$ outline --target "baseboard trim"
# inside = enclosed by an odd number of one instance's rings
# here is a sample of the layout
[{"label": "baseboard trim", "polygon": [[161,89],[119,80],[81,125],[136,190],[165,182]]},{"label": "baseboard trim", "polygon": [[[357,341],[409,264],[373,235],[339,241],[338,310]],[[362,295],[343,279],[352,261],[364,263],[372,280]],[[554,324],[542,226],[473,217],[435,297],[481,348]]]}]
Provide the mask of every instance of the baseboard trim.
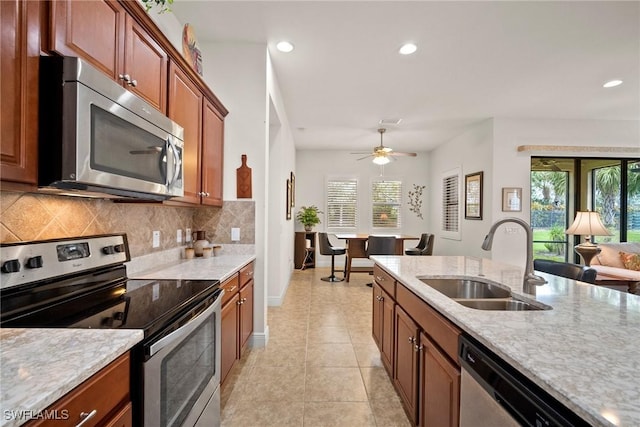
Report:
[{"label": "baseboard trim", "polygon": [[250,346],[253,348],[257,348],[264,347],[268,344],[269,338],[269,329],[268,324],[265,329],[265,332],[259,333],[254,332],[251,337],[250,340]]}]

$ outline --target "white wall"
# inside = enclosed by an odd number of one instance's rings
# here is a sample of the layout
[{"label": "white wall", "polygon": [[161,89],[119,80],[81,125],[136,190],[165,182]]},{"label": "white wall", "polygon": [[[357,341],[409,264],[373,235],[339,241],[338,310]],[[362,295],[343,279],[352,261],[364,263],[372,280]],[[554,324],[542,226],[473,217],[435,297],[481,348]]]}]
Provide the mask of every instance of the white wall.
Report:
[{"label": "white wall", "polygon": [[[296,177],[296,208],[293,213],[294,218],[300,206],[316,205],[321,211],[326,212],[326,178],[358,178],[358,226],[353,230],[327,230],[325,214],[320,215],[321,222],[313,231],[343,232],[350,233],[369,233],[386,234],[397,233],[419,235],[424,232],[432,232],[429,228],[429,213],[431,209],[429,198],[431,187],[429,180],[429,155],[421,151],[416,157],[403,157],[384,166],[384,178],[389,180],[398,179],[403,181],[402,230],[372,230],[371,225],[370,192],[372,179],[380,178],[381,169],[369,159],[357,161],[358,155],[354,155],[347,151],[298,150],[296,157],[296,169],[298,173]],[[413,184],[424,185],[422,211],[424,219],[419,219],[414,213],[409,211],[408,200],[408,191],[413,189]],[[330,256],[322,256],[317,252],[316,265],[330,266]],[[345,242],[330,236],[332,243],[343,247]],[[405,247],[414,247],[418,241],[405,241]],[[303,226],[296,221],[296,231],[303,231]],[[343,262],[343,258],[337,258],[336,266]],[[354,260],[354,265],[363,264],[360,260]]]},{"label": "white wall", "polygon": [[[516,216],[530,223],[530,159],[532,155],[541,155],[589,157],[633,157],[637,158],[637,154],[625,156],[618,152],[604,153],[588,153],[577,148],[573,151],[531,152],[518,152],[517,147],[523,145],[586,146],[611,147],[625,147],[640,148],[640,121],[590,120],[517,119],[494,119],[493,179],[491,183],[492,198],[488,205],[492,223],[499,219],[509,216]],[[502,231],[497,232],[493,244],[492,259],[515,265],[524,265],[525,255],[525,241],[524,232],[520,230],[515,234],[506,235],[503,226]],[[522,212],[512,213],[501,212],[502,187],[521,187],[523,191]]]},{"label": "white wall", "polygon": [[288,118],[276,76],[271,63],[270,57],[267,52],[267,103],[266,108],[268,112],[267,130],[269,149],[268,192],[267,249],[265,255],[268,264],[267,291],[267,305],[280,305],[287,291],[293,267],[294,226],[293,220],[286,220],[286,183],[292,171],[296,175],[295,166],[295,144]]},{"label": "white wall", "polygon": [[[491,211],[493,168],[492,154],[493,148],[493,120],[486,120],[471,127],[462,134],[441,145],[430,152],[429,182],[433,190],[430,195],[430,229],[436,237],[434,248],[434,255],[463,255],[483,257],[487,257],[488,253],[482,250],[480,246],[492,222]],[[482,220],[464,220],[464,196],[460,207],[461,213],[460,240],[453,240],[442,237],[441,225],[442,221],[442,192],[441,185],[443,173],[451,170],[457,167],[461,167],[461,194],[464,195],[464,175],[483,171],[483,211]]]}]

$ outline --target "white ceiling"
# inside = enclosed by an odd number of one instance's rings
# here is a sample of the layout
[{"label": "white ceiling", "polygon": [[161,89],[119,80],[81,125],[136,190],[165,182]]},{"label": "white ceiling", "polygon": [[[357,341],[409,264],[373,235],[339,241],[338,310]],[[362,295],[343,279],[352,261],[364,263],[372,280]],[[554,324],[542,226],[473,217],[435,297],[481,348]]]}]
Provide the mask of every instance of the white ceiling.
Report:
[{"label": "white ceiling", "polygon": [[[397,151],[426,151],[460,133],[467,125],[491,118],[610,119],[638,120],[640,116],[640,2],[581,2],[385,1],[280,1],[203,1],[175,0],[172,9],[179,20],[194,25],[198,41],[234,41],[264,43],[268,45],[298,149],[329,149],[370,150],[380,142],[376,130],[380,119],[403,118],[400,126],[389,128],[383,142]],[[409,56],[398,55],[397,49],[406,41],[416,42],[419,51]],[[275,44],[284,38],[296,45],[293,53],[285,54],[275,50]],[[610,89],[601,88],[604,82],[614,78],[624,80],[623,85]]]}]

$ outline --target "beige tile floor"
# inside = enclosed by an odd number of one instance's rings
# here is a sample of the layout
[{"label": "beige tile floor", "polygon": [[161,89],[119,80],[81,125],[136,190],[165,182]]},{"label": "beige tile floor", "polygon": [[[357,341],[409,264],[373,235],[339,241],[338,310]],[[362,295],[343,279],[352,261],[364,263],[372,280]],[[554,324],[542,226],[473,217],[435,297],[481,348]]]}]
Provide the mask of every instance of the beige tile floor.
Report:
[{"label": "beige tile floor", "polygon": [[353,274],[350,282],[329,283],[319,280],[330,273],[327,267],[294,272],[282,307],[268,307],[269,343],[265,348],[250,349],[234,367],[222,388],[222,426],[260,427],[265,426],[343,426],[347,427],[370,426],[410,426],[397,395],[381,363],[378,350],[371,336],[372,304],[371,288],[364,285],[372,280],[368,274]]}]

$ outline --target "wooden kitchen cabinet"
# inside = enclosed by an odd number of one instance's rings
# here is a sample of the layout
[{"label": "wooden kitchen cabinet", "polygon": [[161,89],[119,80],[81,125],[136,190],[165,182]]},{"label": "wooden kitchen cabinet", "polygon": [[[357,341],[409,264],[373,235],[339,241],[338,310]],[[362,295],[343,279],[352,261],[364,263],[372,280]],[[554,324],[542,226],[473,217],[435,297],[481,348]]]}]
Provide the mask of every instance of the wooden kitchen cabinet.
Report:
[{"label": "wooden kitchen cabinet", "polygon": [[201,162],[201,191],[206,195],[200,199],[203,205],[222,206],[223,202],[223,174],[224,152],[224,117],[215,104],[205,98],[203,109],[202,159]]},{"label": "wooden kitchen cabinet", "polygon": [[420,374],[419,383],[419,426],[427,426],[457,427],[459,423],[460,377],[460,367],[453,363],[439,348],[437,344],[423,333],[420,334],[419,370]]},{"label": "wooden kitchen cabinet", "polygon": [[372,324],[373,328],[372,335],[380,351],[383,365],[391,377],[393,373],[394,335],[395,302],[391,296],[381,288],[379,284],[374,279],[373,286],[373,320]]},{"label": "wooden kitchen cabinet", "polygon": [[[458,360],[458,341],[461,330],[383,269],[379,265],[374,265],[373,304],[373,337],[381,351],[381,358],[386,369],[388,363],[393,369],[388,371],[412,424],[425,427],[432,426],[442,426],[457,427],[459,423],[460,367]],[[386,336],[390,337],[393,347],[391,352],[387,353],[385,341],[385,330],[383,324],[385,316],[394,319]],[[387,309],[381,301],[392,302]]]},{"label": "wooden kitchen cabinet", "polygon": [[132,426],[132,415],[130,397],[130,358],[127,352],[88,379],[52,405],[46,410],[59,415],[57,419],[46,420],[42,419],[29,422],[24,425],[28,427],[57,427],[76,426],[87,417],[80,414],[91,414],[95,410],[95,414],[82,425],[87,427],[98,426],[128,427]]},{"label": "wooden kitchen cabinet", "polygon": [[222,283],[221,287],[226,291],[222,301],[221,324],[221,382],[223,383],[236,361],[240,359],[253,332],[254,286],[253,274],[254,268],[253,262],[240,269],[240,271]]},{"label": "wooden kitchen cabinet", "polygon": [[222,206],[223,151],[224,131],[224,112],[220,111],[216,105],[206,98],[199,88],[187,75],[182,69],[170,63],[169,117],[184,128],[183,170],[184,190],[184,197],[171,199],[175,201],[196,204]]},{"label": "wooden kitchen cabinet", "polygon": [[237,359],[239,359],[238,351],[239,341],[239,313],[240,307],[237,303],[238,299],[238,281],[239,283],[238,273],[231,278],[227,279],[221,286],[225,291],[223,298],[221,316],[221,383],[224,381]]},{"label": "wooden kitchen cabinet", "polygon": [[240,323],[239,328],[240,332],[239,349],[240,356],[242,356],[243,350],[247,344],[253,332],[253,321],[254,299],[253,295],[254,291],[254,279],[253,281],[254,264],[252,263],[240,270],[240,277],[241,289],[239,294],[240,300]]},{"label": "wooden kitchen cabinet", "polygon": [[81,57],[164,113],[167,111],[167,77],[168,55],[158,42],[128,14],[122,5],[116,0],[82,1],[66,0],[50,1],[50,50],[63,55]]},{"label": "wooden kitchen cabinet", "polygon": [[184,128],[184,142],[182,163],[183,173],[184,197],[174,198],[171,200],[195,204],[199,204],[201,196],[201,163],[202,115],[203,95],[199,89],[179,67],[171,62],[170,67],[169,117]]},{"label": "wooden kitchen cabinet", "polygon": [[0,93],[2,104],[0,111],[0,177],[3,182],[3,189],[20,189],[29,190],[36,187],[37,182],[38,128],[38,90],[40,42],[40,3],[31,1],[9,0],[0,2],[0,16],[3,37],[0,39],[2,56],[1,66]]},{"label": "wooden kitchen cabinet", "polygon": [[405,406],[408,417],[413,424],[417,424],[418,392],[418,376],[419,362],[418,355],[420,343],[420,331],[418,326],[400,306],[396,306],[395,325],[395,359],[393,380],[396,388]]}]

